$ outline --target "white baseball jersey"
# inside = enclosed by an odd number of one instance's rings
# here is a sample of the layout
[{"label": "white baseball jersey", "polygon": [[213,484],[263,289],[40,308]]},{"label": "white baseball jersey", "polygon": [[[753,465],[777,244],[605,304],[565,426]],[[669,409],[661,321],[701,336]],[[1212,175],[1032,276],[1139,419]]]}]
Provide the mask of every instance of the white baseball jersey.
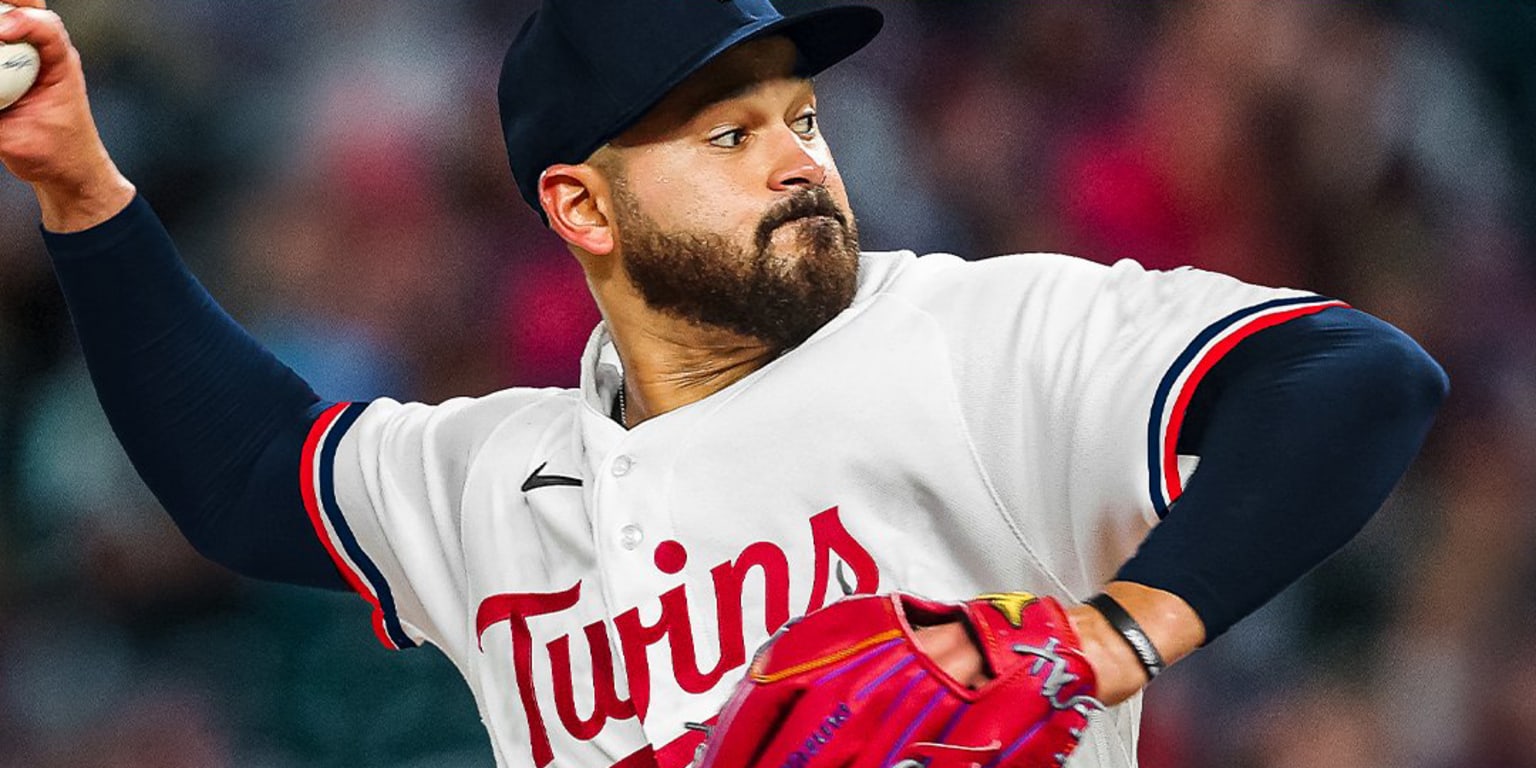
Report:
[{"label": "white baseball jersey", "polygon": [[[373,609],[374,630],[390,648],[432,643],[453,660],[471,687],[501,766],[686,766],[702,736],[684,723],[710,721],[740,677],[752,651],[780,624],[846,593],[903,590],[948,600],[1001,590],[1026,590],[1073,601],[1096,593],[1160,518],[1187,475],[1174,451],[1184,406],[1203,373],[1243,335],[1336,304],[1307,293],[1262,288],[1194,269],[1149,273],[1130,261],[1109,267],[1058,255],[1018,255],[977,262],[902,252],[863,255],[856,300],[805,344],[720,392],[626,431],[609,416],[623,374],[610,339],[600,326],[584,352],[580,390],[518,389],[433,406],[382,401],[335,406],[317,422],[305,451],[305,493],[313,521],[340,568]],[[1097,717],[1070,766],[1133,767],[1140,697]]]}]

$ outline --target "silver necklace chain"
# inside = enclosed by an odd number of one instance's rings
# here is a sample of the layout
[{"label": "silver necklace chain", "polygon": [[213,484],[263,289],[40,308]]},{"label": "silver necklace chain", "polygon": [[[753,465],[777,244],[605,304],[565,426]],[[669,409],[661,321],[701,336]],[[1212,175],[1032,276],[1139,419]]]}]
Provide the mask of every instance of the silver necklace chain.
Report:
[{"label": "silver necklace chain", "polygon": [[621,427],[628,427],[626,407],[625,382],[621,379],[617,397]]}]

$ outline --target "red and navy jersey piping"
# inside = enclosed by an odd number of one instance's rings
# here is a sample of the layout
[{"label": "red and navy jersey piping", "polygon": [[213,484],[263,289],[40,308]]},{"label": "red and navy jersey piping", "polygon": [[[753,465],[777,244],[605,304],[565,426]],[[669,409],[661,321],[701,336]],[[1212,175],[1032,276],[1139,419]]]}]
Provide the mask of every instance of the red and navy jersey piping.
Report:
[{"label": "red and navy jersey piping", "polygon": [[1177,444],[1188,406],[1200,382],[1213,366],[1242,340],[1261,330],[1333,307],[1348,307],[1344,302],[1314,295],[1271,300],[1233,312],[1203,329],[1175,359],[1156,389],[1149,418],[1147,444],[1149,494],[1159,520],[1166,517],[1172,505],[1182,493],[1182,481],[1177,462]]},{"label": "red and navy jersey piping", "polygon": [[413,648],[417,645],[406,633],[399,620],[393,596],[386,579],[358,542],[338,504],[335,491],[334,466],[337,449],[342,438],[366,408],[366,404],[340,403],[325,410],[316,421],[305,444],[301,466],[301,484],[305,505],[316,533],[346,582],[373,607],[372,623],[374,631],[381,643],[391,649]]}]

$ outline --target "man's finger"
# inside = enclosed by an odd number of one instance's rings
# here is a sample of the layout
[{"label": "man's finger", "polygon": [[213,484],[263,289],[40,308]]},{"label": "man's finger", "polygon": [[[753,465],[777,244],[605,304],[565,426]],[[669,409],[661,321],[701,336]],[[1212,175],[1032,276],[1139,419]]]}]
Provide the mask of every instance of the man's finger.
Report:
[{"label": "man's finger", "polygon": [[40,83],[47,84],[62,77],[72,51],[65,25],[56,13],[38,7],[16,8],[0,15],[0,43],[28,42],[38,50],[41,61]]},{"label": "man's finger", "polygon": [[47,4],[45,0],[3,0],[3,3],[18,7],[24,7],[42,9],[47,9]]}]

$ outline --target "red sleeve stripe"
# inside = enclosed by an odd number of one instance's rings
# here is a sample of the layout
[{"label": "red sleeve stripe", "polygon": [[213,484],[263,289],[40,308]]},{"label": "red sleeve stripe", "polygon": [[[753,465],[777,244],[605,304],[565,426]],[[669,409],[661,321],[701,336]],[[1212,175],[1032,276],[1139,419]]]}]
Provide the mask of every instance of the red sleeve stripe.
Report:
[{"label": "red sleeve stripe", "polygon": [[1179,471],[1177,451],[1178,440],[1189,403],[1203,378],[1226,354],[1244,339],[1261,330],[1334,307],[1347,307],[1347,303],[1313,296],[1267,302],[1229,315],[1201,332],[1179,357],[1165,376],[1154,399],[1151,429],[1152,436],[1149,459],[1152,500],[1159,518],[1164,517],[1173,503],[1182,493],[1182,479]]},{"label": "red sleeve stripe", "polygon": [[364,569],[347,553],[344,537],[329,513],[325,514],[321,500],[323,487],[327,476],[323,446],[335,444],[345,430],[338,422],[349,410],[360,411],[363,406],[340,402],[323,412],[313,425],[304,445],[301,463],[301,490],[307,513],[317,536],[346,581],[372,608],[371,623],[376,636],[385,647],[395,650],[415,644],[408,641],[403,645],[398,638],[404,632],[392,632],[379,592],[365,575]]}]

